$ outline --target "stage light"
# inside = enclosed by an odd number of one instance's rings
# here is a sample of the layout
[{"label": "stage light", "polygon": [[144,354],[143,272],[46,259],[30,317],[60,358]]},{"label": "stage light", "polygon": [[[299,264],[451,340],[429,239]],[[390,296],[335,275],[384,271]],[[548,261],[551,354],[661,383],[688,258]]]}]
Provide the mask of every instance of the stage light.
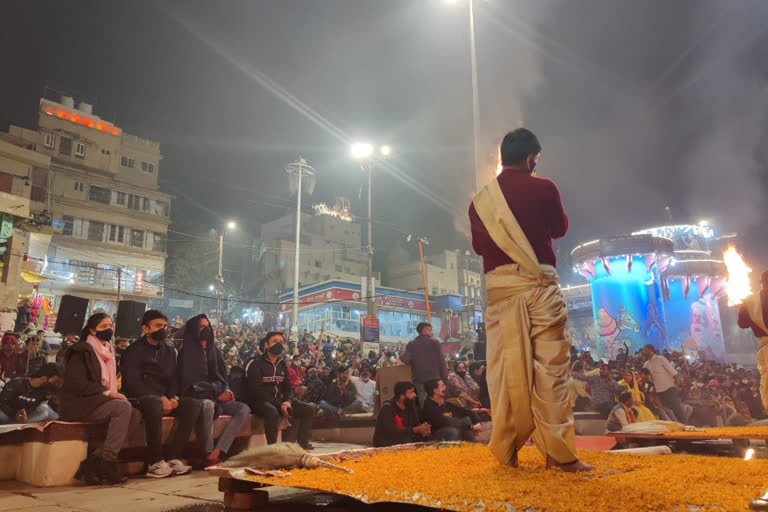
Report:
[{"label": "stage light", "polygon": [[353,158],[358,159],[362,159],[371,157],[373,153],[373,146],[369,143],[353,143],[350,148],[350,153]]},{"label": "stage light", "polygon": [[392,151],[390,146],[388,145],[384,145],[380,147],[380,152],[383,157],[388,157],[390,156]]},{"label": "stage light", "polygon": [[214,291],[215,289],[214,285],[209,285],[208,289],[211,291]]},{"label": "stage light", "polygon": [[236,229],[237,225],[236,222],[232,221],[229,221],[226,226],[228,230],[232,230]]}]

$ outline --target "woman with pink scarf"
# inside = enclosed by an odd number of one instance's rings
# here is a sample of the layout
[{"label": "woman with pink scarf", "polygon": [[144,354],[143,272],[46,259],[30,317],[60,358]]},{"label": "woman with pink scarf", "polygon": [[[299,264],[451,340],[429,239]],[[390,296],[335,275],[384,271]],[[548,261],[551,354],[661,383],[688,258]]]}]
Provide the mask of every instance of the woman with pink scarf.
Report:
[{"label": "woman with pink scarf", "polygon": [[108,423],[107,434],[102,447],[95,450],[82,462],[78,476],[90,484],[112,484],[121,483],[126,480],[119,471],[117,462],[118,454],[128,434],[132,410],[131,404],[117,389],[116,363],[114,349],[110,343],[113,336],[113,324],[111,319],[106,313],[96,313],[89,318],[80,336],[80,341],[74,344],[67,352],[65,358],[64,382],[60,395],[60,417],[64,421]]}]

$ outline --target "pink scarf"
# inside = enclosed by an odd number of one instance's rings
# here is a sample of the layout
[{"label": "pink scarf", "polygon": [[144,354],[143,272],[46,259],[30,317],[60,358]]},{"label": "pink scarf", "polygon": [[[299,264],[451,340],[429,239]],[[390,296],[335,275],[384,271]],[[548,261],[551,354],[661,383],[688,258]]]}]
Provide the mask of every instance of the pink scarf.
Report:
[{"label": "pink scarf", "polygon": [[109,342],[105,343],[92,335],[87,336],[87,342],[93,349],[97,357],[101,370],[101,382],[109,391],[117,393],[116,361],[113,348]]}]

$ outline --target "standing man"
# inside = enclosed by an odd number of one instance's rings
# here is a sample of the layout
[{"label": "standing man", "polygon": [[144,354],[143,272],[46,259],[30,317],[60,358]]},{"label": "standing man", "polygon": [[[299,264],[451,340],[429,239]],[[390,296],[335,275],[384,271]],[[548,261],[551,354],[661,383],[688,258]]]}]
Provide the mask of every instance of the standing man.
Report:
[{"label": "standing man", "polygon": [[764,271],[760,278],[761,290],[745,299],[739,310],[738,325],[742,328],[751,328],[756,338],[758,338],[757,365],[760,376],[760,391],[763,408],[768,412],[768,271]]},{"label": "standing man", "polygon": [[419,402],[422,408],[428,395],[425,389],[425,383],[437,379],[447,382],[448,378],[448,370],[441,349],[439,341],[433,338],[433,329],[429,323],[423,322],[417,325],[418,336],[407,344],[405,351],[400,358],[404,364],[411,366],[413,380]]},{"label": "standing man", "polygon": [[594,410],[600,413],[602,417],[607,419],[616,404],[616,398],[619,392],[619,387],[617,381],[612,378],[610,368],[607,363],[601,362],[598,375],[586,375],[582,372],[577,371],[572,374],[573,379],[589,384],[591,389],[591,397]]},{"label": "standing man", "polygon": [[645,344],[642,349],[642,353],[648,360],[643,367],[648,369],[649,373],[657,394],[663,406],[671,411],[675,417],[671,420],[683,423],[687,422],[688,417],[684,410],[681,400],[679,391],[675,384],[675,379],[678,375],[678,373],[669,361],[663,356],[658,354],[654,346],[650,344]]},{"label": "standing man", "polygon": [[575,450],[574,420],[568,397],[570,337],[566,327],[568,316],[565,302],[559,285],[552,239],[564,236],[569,225],[561,203],[559,191],[552,181],[536,177],[536,166],[542,149],[536,135],[522,127],[505,135],[500,149],[502,170],[498,177],[485,186],[474,199],[469,209],[473,249],[482,257],[486,281],[487,304],[486,323],[488,369],[486,373],[493,416],[493,429],[489,447],[500,462],[514,467],[518,465],[517,452],[531,436],[538,449],[546,458],[547,467],[558,467],[566,471],[583,471],[593,469],[579,460]]},{"label": "standing man", "polygon": [[18,333],[22,333],[29,325],[32,321],[32,315],[31,310],[32,302],[28,297],[18,306],[17,311],[17,316],[15,322],[14,331]]},{"label": "standing man", "polygon": [[283,356],[285,349],[283,333],[273,331],[268,333],[261,341],[260,348],[263,355],[256,355],[245,365],[246,377],[243,390],[248,404],[255,415],[263,418],[268,445],[276,443],[281,421],[286,421],[291,425],[282,441],[297,442],[302,448],[312,449],[310,442],[314,409],[312,405],[294,399],[294,391],[289,378],[289,369]]},{"label": "standing man", "polygon": [[[189,397],[180,398],[175,347],[166,341],[168,319],[160,310],[148,310],[143,314],[141,327],[144,335],[125,349],[121,357],[122,391],[129,400],[143,415],[147,443],[146,476],[152,478],[162,478],[174,474],[179,475],[188,473],[192,468],[181,461],[183,449],[200,417],[203,401]],[[163,416],[173,416],[178,420],[174,436],[167,453],[163,454],[162,433]]]}]

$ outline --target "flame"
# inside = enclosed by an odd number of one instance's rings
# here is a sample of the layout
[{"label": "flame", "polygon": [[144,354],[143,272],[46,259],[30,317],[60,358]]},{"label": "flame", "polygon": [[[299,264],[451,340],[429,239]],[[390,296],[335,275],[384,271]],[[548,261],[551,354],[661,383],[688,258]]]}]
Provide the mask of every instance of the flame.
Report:
[{"label": "flame", "polygon": [[746,451],[744,459],[746,461],[748,461],[752,459],[754,455],[755,451],[753,448],[748,448]]},{"label": "flame", "polygon": [[497,156],[497,157],[496,176],[498,176],[502,171],[502,164],[501,160],[500,147]]},{"label": "flame", "polygon": [[745,262],[742,256],[733,245],[729,245],[723,255],[723,259],[728,271],[728,278],[726,284],[726,290],[728,297],[728,302],[729,306],[740,305],[744,299],[753,293],[749,276],[752,270]]}]

